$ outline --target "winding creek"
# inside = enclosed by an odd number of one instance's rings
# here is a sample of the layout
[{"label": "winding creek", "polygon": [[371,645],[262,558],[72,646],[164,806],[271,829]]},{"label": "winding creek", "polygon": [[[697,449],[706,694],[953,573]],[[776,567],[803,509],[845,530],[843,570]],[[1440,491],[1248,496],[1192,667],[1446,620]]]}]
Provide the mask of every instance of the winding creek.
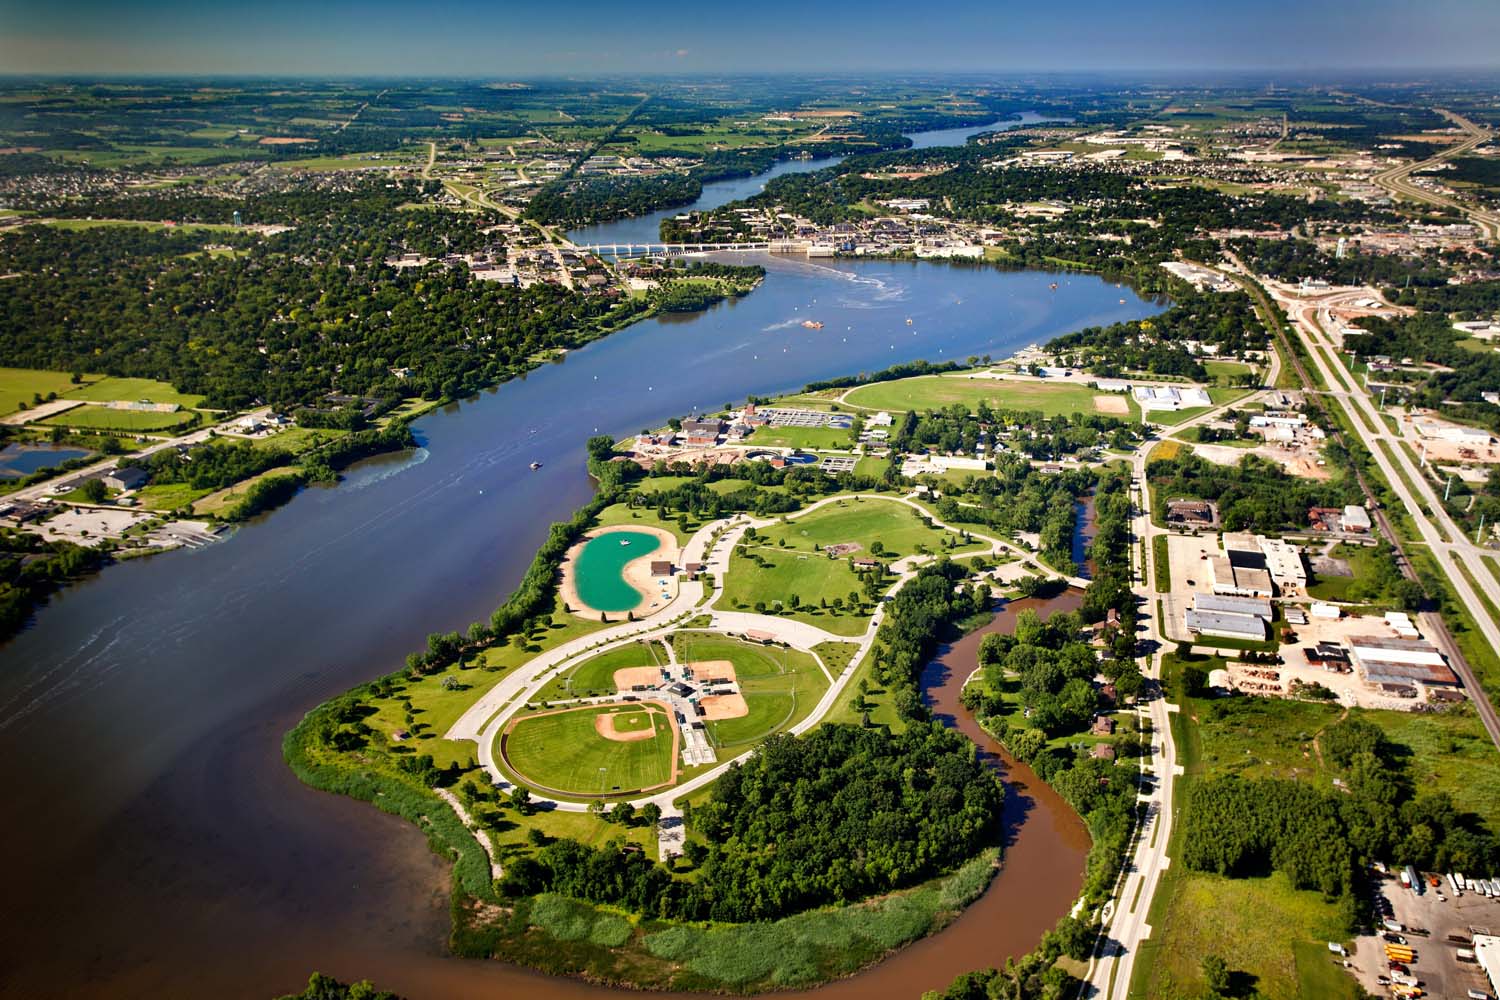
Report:
[{"label": "winding creek", "polygon": [[[1081,326],[1151,315],[1158,307],[1092,277],[997,271],[988,267],[869,261],[816,264],[765,258],[768,280],[749,297],[699,314],[648,319],[516,381],[418,421],[419,450],[361,463],[338,488],[309,490],[217,546],[119,565],[53,599],[30,628],[0,649],[0,754],[7,763],[7,823],[0,825],[0,846],[11,861],[0,927],[0,994],[21,997],[264,997],[297,988],[314,968],[345,978],[368,977],[415,1000],[476,996],[597,997],[604,991],[498,964],[448,959],[446,869],[412,826],[358,802],[305,789],[281,763],[280,738],[314,704],[393,667],[428,634],[485,618],[522,575],[548,527],[588,499],[582,444],[594,432],[623,435],[687,411],[911,359],[998,355]],[[1087,840],[1076,817],[1022,767],[1008,765],[1008,863],[991,891],[943,933],[820,995],[908,996],[1030,948],[1074,899]],[[923,683],[936,710],[973,737],[981,736],[955,700],[979,639],[970,636],[934,663]]]}]

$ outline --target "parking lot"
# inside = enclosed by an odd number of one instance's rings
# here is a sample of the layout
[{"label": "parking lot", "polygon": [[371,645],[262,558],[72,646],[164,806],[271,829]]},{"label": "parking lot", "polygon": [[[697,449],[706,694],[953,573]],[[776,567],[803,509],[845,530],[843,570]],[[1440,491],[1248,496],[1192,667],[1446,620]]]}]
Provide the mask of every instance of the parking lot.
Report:
[{"label": "parking lot", "polygon": [[[1500,899],[1488,899],[1471,892],[1454,899],[1445,882],[1440,893],[1429,884],[1420,896],[1402,886],[1396,876],[1381,877],[1375,872],[1378,919],[1393,919],[1407,929],[1399,932],[1416,954],[1409,968],[1429,997],[1460,1000],[1472,989],[1492,995],[1487,978],[1478,964],[1458,961],[1457,951],[1472,946],[1450,940],[1450,935],[1471,940],[1474,933],[1486,933],[1500,927]],[[1386,986],[1378,982],[1378,977],[1389,977],[1390,971],[1384,948],[1386,941],[1380,934],[1358,938],[1351,962],[1363,988],[1378,996],[1389,994]]]}]

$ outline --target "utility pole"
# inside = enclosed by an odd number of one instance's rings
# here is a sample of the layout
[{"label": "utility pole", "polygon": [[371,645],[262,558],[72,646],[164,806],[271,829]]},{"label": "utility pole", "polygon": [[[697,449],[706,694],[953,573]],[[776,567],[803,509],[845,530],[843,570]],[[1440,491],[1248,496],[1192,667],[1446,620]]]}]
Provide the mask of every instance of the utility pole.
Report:
[{"label": "utility pole", "polygon": [[1452,473],[1450,475],[1443,498],[1445,505],[1448,501],[1454,477]]}]

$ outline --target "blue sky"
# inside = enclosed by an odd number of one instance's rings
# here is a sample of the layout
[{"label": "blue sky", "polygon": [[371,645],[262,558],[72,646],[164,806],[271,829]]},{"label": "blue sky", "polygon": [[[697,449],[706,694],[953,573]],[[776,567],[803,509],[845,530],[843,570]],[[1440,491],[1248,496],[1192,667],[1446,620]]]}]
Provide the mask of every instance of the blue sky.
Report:
[{"label": "blue sky", "polygon": [[895,2],[888,0],[752,0],[733,4],[674,0],[430,2],[420,0],[223,2],[219,0],[0,0],[0,72],[102,74],[126,73],[506,76],[622,73],[938,71],[1029,72],[1037,71],[1262,69],[1297,72],[1362,68],[1500,68],[1500,0],[1195,0],[1115,0]]}]

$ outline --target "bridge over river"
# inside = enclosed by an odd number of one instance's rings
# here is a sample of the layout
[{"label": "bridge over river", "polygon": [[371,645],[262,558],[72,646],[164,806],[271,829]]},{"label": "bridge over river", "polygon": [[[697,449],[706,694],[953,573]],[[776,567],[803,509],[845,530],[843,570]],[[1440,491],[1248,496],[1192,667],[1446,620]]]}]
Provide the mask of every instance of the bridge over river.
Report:
[{"label": "bridge over river", "polygon": [[669,256],[721,252],[735,252],[756,251],[791,254],[808,254],[812,246],[809,240],[763,240],[757,241],[722,243],[615,243],[575,244],[577,249],[615,258],[639,256]]}]

